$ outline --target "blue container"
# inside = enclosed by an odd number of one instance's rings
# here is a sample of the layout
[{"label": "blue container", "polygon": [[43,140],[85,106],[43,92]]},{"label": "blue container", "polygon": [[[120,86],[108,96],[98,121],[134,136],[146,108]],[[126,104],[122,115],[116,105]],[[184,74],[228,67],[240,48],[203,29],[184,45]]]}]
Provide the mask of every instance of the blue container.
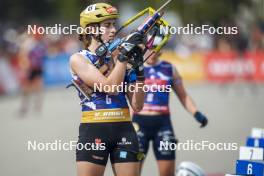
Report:
[{"label": "blue container", "polygon": [[252,147],[257,147],[264,148],[264,138],[256,138],[248,137],[247,140],[246,145]]},{"label": "blue container", "polygon": [[249,175],[260,176],[264,176],[264,161],[257,161],[241,160],[237,160],[236,165],[236,174],[239,175]]}]

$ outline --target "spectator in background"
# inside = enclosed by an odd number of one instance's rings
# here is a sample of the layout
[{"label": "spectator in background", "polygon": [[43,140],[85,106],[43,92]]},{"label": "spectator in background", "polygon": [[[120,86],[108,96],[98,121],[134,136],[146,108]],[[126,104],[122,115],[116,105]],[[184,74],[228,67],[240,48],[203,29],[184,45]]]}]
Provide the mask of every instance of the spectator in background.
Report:
[{"label": "spectator in background", "polygon": [[253,25],[250,35],[249,44],[249,49],[253,51],[257,51],[263,49],[264,49],[264,37],[263,32],[261,28],[261,25],[260,25],[254,24],[256,25]]},{"label": "spectator in background", "polygon": [[28,110],[29,102],[29,98],[30,94],[35,93],[35,98],[34,109],[37,111],[41,111],[42,101],[43,76],[42,78],[43,71],[43,60],[45,56],[46,52],[46,45],[41,35],[38,34],[34,35],[29,35],[25,34],[21,46],[19,50],[18,56],[20,65],[24,72],[24,79],[22,82],[22,93],[23,93],[21,105],[20,110],[19,112],[21,116],[25,115]]}]

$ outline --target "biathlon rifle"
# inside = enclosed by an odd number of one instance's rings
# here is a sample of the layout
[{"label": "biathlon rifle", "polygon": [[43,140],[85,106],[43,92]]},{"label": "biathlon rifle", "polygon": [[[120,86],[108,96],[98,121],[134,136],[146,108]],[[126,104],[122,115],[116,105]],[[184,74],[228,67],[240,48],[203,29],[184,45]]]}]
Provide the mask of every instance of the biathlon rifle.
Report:
[{"label": "biathlon rifle", "polygon": [[[163,25],[163,26],[170,27],[168,23],[164,20],[160,18],[163,16],[164,12],[160,12],[164,9],[164,7],[168,5],[172,0],[169,0],[163,4],[159,9],[155,11],[153,8],[149,7],[143,10],[137,14],[127,21],[118,29],[117,34],[123,29],[148,12],[149,14],[148,18],[145,21],[145,22],[140,25],[136,30],[138,32],[145,36],[146,36],[149,31],[155,27]],[[104,56],[108,53],[113,53],[122,43],[125,38],[126,37],[123,38],[119,38],[115,40],[110,43],[103,44],[96,49],[96,55],[100,57]],[[166,34],[161,42],[154,50],[146,59],[145,57],[144,63],[154,52],[154,51],[158,51],[165,45],[168,40],[170,36],[170,34]],[[151,48],[153,41],[154,43],[155,34],[147,41],[145,46],[145,50]]]},{"label": "biathlon rifle", "polygon": [[[163,26],[170,27],[168,23],[164,20],[160,18],[163,16],[164,12],[161,12],[162,9],[173,0],[169,0],[166,2],[156,11],[153,8],[149,7],[140,12],[136,15],[123,24],[118,30],[117,33],[118,33],[123,29],[148,12],[149,13],[149,17],[144,22],[135,30],[144,36],[148,35],[146,34],[155,27],[163,25]],[[121,45],[125,38],[126,37],[123,38],[114,40],[113,42],[103,44],[96,49],[96,55],[100,57],[106,56],[107,53],[112,53]],[[92,89],[90,88],[86,85],[80,80],[72,80],[72,83],[66,87],[74,86],[84,97],[83,101],[79,104],[83,104],[86,100],[90,100],[92,92]],[[144,62],[153,54],[158,51],[165,45],[168,40],[170,36],[170,32],[169,34],[166,34],[160,44],[156,47],[152,53],[151,53],[145,58]],[[150,48],[154,41],[155,36],[155,32],[150,39],[146,42],[144,51],[145,53],[146,49]],[[103,73],[104,71],[99,70]]]}]

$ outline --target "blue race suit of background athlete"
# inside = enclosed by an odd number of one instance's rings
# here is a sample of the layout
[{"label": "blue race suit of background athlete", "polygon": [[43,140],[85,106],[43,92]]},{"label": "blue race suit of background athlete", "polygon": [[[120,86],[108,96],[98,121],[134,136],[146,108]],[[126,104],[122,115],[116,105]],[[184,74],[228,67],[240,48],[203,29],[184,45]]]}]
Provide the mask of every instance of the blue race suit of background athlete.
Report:
[{"label": "blue race suit of background athlete", "polygon": [[[169,63],[165,61],[160,61],[160,62],[153,66],[145,66],[144,72],[145,76],[145,85],[151,86],[154,90],[156,88],[152,86],[166,87],[168,87],[172,85],[173,81],[173,72],[172,65]],[[155,92],[151,90],[147,92],[146,93],[144,102],[144,106],[143,110],[152,111],[156,111],[165,114],[169,114],[169,95],[170,92],[168,88],[167,91],[160,91],[160,89],[156,90]]]},{"label": "blue race suit of background athlete", "polygon": [[[170,91],[164,91],[156,90],[153,88],[153,90],[149,90],[146,94],[145,97],[143,110],[149,111],[153,111],[158,112],[159,115],[148,115],[134,114],[133,119],[134,124],[136,128],[139,142],[139,148],[141,152],[147,154],[149,147],[149,142],[152,141],[153,148],[155,156],[157,160],[175,160],[176,154],[175,150],[170,150],[160,149],[160,143],[163,142],[173,143],[177,143],[177,139],[175,137],[170,119],[169,104],[169,95]],[[172,86],[173,82],[173,66],[169,63],[164,61],[160,61],[155,65],[145,66],[144,70],[145,78],[145,85],[151,86]]]}]

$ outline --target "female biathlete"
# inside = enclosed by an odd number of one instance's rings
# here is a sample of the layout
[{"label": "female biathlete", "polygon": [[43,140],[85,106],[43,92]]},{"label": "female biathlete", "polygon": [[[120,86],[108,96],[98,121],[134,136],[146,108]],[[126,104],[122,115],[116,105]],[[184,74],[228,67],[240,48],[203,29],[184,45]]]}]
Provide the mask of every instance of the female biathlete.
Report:
[{"label": "female biathlete", "polygon": [[[123,82],[127,84],[134,84],[139,83],[144,85],[144,70],[139,70],[140,67],[131,72],[126,71],[128,62],[132,54],[134,59],[140,61],[139,63],[143,63],[143,55],[140,47],[144,39],[140,34],[135,32],[126,37],[116,53],[113,57],[107,53],[105,55],[97,54],[98,48],[114,39],[116,31],[115,22],[119,15],[116,8],[108,4],[102,3],[97,3],[87,7],[80,15],[80,25],[87,33],[80,35],[80,40],[85,44],[85,49],[72,55],[70,59],[70,67],[74,85],[77,87],[82,107],[82,114],[81,123],[79,127],[79,135],[76,152],[77,170],[78,176],[103,176],[109,155],[111,161],[114,174],[118,176],[139,176],[139,162],[140,158],[137,135],[133,127],[126,98],[126,95],[134,111],[141,111],[144,101],[144,93],[140,87],[137,92],[118,92],[117,89],[109,90],[109,87],[116,87]],[[108,87],[108,89],[101,89],[106,92],[100,92],[96,86]],[[93,31],[100,31],[98,34]]]},{"label": "female biathlete", "polygon": [[[174,134],[173,129],[170,118],[169,103],[169,93],[168,89],[170,84],[171,87],[177,95],[181,103],[187,111],[191,113],[200,124],[201,122],[201,127],[207,126],[207,119],[202,113],[197,110],[197,108],[191,98],[187,93],[183,85],[181,77],[174,66],[168,62],[159,60],[160,52],[155,52],[154,48],[161,43],[161,36],[156,36],[153,45],[153,49],[149,49],[146,53],[146,56],[151,55],[144,66],[145,82],[145,86],[149,86],[149,90],[150,91],[146,92],[143,109],[139,112],[134,113],[133,118],[133,122],[139,139],[140,151],[147,155],[150,140],[154,141],[153,142],[153,147],[154,153],[158,163],[159,173],[160,176],[173,176],[175,171],[175,150],[164,150],[164,148],[160,148],[160,142],[176,143],[177,141]],[[150,55],[153,51],[155,54]]]}]

